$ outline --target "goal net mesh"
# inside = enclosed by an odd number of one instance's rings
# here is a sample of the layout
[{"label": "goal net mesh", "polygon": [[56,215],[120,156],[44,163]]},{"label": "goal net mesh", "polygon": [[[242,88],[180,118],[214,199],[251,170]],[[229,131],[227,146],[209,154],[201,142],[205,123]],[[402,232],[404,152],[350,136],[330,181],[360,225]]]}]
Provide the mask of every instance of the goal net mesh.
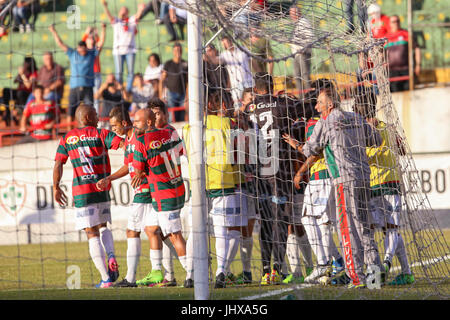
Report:
[{"label": "goal net mesh", "polygon": [[[383,39],[372,39],[355,21],[351,33],[344,12],[344,0],[282,1],[183,1],[167,0],[169,4],[200,16],[202,20],[202,39],[204,46],[204,121],[207,210],[209,214],[210,299],[278,299],[289,294],[298,299],[404,299],[449,298],[449,249],[445,234],[438,224],[426,195],[422,192],[420,180],[408,142],[390,93]],[[321,276],[308,283],[299,280],[298,268],[304,278],[322,266],[316,250],[323,239],[309,236],[305,231],[309,220],[303,220],[306,184],[311,178],[310,170],[300,192],[294,186],[295,174],[305,160],[282,137],[286,133],[303,144],[308,138],[308,122],[313,117],[320,117],[315,107],[323,82],[335,88],[344,111],[353,112],[361,97],[374,93],[377,101],[366,100],[367,104],[376,104],[376,118],[384,124],[385,145],[394,161],[390,167],[383,163],[372,164],[380,168],[397,172],[400,199],[397,229],[403,240],[407,263],[415,281],[409,284],[391,285],[406,270],[397,257],[401,250],[394,252],[388,277],[380,290],[347,291],[348,279],[342,275],[337,285],[331,283],[332,259],[328,261],[330,280]],[[0,246],[0,290],[19,292],[19,297],[26,297],[26,289],[48,289],[74,287],[91,288],[100,278],[90,258],[85,233],[74,230],[73,201],[63,208],[53,200],[52,177],[54,160],[58,139],[50,142],[2,146],[0,156]],[[114,71],[111,29],[100,2],[73,1],[78,8],[81,28],[68,28],[67,20],[71,18],[66,6],[59,11],[57,1],[49,1],[45,12],[41,12],[32,33],[11,32],[0,39],[0,53],[5,62],[1,67],[1,87],[13,87],[16,71],[25,56],[32,55],[39,63],[45,51],[53,51],[56,62],[69,69],[69,60],[56,45],[47,29],[53,23],[68,46],[76,46],[87,26],[100,27],[101,22],[107,23],[107,38],[101,57],[103,79]],[[144,73],[150,53],[159,53],[162,63],[171,59],[173,45],[163,25],[158,25],[159,13],[151,12],[141,20],[135,42],[138,48],[134,71]],[[125,276],[127,263],[126,224],[133,197],[129,176],[113,182],[111,192],[112,229],[121,275]],[[278,127],[265,126],[268,115],[255,112],[257,98],[262,95],[255,85],[258,72],[271,72],[274,86],[269,86],[270,101],[286,107],[287,113],[269,113]],[[337,199],[327,204],[336,213],[328,229],[340,255],[345,260],[346,246],[342,244]],[[183,173],[187,193],[185,206],[182,210],[183,234],[187,240],[190,236],[190,216],[188,159],[182,157]],[[147,238],[142,231],[142,251],[136,278],[141,280],[151,269]],[[382,263],[386,254],[386,230],[377,227],[374,238]],[[279,164],[280,174],[269,177],[261,174],[262,162],[271,158]],[[133,13],[143,1],[108,1],[114,14],[125,4]],[[72,167],[66,163],[61,185],[71,198]],[[193,291],[178,291],[160,289],[159,296],[193,298]],[[113,173],[123,164],[123,151],[109,151]],[[225,263],[225,290],[215,288],[219,263]],[[235,223],[221,223],[213,218],[216,209],[225,217],[232,210]],[[184,282],[185,272],[173,255],[178,286]],[[248,228],[248,212],[255,212],[253,232],[245,236],[240,226]],[[269,281],[265,281],[263,254],[271,256]],[[172,123],[187,144],[186,123]],[[281,261],[278,279],[270,278],[275,260]],[[249,262],[252,281],[246,284],[244,271]],[[295,229],[303,230],[305,237],[287,237]],[[292,7],[309,23],[299,24],[299,17],[293,18]],[[226,239],[226,248],[217,249],[219,237]],[[241,70],[243,61],[248,64],[249,78]],[[136,292],[135,298],[149,297],[145,290]],[[187,41],[182,40],[183,57],[187,57]],[[63,96],[60,108],[67,111],[68,101]],[[227,185],[230,173],[236,181],[235,186]],[[290,218],[269,213],[286,211]],[[60,138],[65,132],[62,126],[55,131]],[[64,291],[63,296],[75,295],[74,291]],[[378,274],[374,275],[372,286],[376,287]],[[294,281],[283,282],[292,273]],[[230,188],[236,197],[229,201]],[[361,1],[366,8],[372,1]],[[117,290],[112,296],[122,298]],[[80,282],[73,277],[78,271]],[[358,253],[366,263],[363,251]],[[86,297],[97,297],[92,291]],[[234,47],[233,55],[226,47]],[[177,34],[187,34],[183,28]],[[335,193],[332,185],[330,195]]]}]

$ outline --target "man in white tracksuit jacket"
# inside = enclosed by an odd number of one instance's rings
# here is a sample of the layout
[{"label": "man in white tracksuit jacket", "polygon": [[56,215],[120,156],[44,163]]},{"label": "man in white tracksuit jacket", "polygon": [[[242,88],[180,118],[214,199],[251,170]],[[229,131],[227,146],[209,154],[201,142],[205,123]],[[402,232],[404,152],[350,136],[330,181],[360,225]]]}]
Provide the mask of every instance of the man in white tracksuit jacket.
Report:
[{"label": "man in white tracksuit jacket", "polygon": [[303,146],[298,146],[298,150],[307,157],[324,153],[328,170],[331,175],[335,189],[338,220],[338,229],[341,239],[347,274],[352,279],[349,288],[359,288],[365,286],[364,262],[367,266],[377,266],[382,270],[382,266],[374,236],[374,231],[370,228],[371,222],[368,207],[370,196],[370,172],[365,147],[381,145],[381,139],[377,131],[358,114],[344,111],[340,107],[340,98],[332,85],[321,90],[317,101],[316,110],[322,114],[314,129],[313,133]]}]

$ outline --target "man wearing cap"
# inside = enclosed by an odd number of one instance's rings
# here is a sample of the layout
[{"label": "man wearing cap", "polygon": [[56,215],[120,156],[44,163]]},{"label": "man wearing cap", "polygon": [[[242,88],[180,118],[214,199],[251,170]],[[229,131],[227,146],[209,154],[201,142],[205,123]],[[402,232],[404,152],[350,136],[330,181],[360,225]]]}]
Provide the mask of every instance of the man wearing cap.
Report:
[{"label": "man wearing cap", "polygon": [[100,40],[93,49],[89,50],[85,42],[80,40],[76,49],[71,48],[64,44],[58,34],[53,25],[50,25],[49,30],[52,33],[56,43],[67,55],[70,61],[70,70],[71,74],[70,79],[69,107],[68,112],[69,117],[67,118],[68,124],[68,130],[72,129],[72,122],[74,121],[76,108],[83,102],[87,105],[93,105],[94,69],[94,62],[104,44],[104,38]]}]

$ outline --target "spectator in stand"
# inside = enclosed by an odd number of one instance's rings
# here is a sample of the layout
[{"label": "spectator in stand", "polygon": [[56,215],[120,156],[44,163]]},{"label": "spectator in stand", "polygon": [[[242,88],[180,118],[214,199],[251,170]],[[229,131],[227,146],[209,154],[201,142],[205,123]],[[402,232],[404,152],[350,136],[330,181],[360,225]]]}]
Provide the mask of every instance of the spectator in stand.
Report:
[{"label": "spectator in stand", "polygon": [[367,21],[367,9],[365,4],[365,0],[344,0],[344,11],[347,22],[347,31],[345,31],[349,34],[354,32],[355,28],[354,22],[353,19],[353,10],[354,4],[356,1],[357,8],[358,18],[362,32],[365,33],[367,29],[366,23]]},{"label": "spectator in stand", "polygon": [[[18,0],[17,5],[13,9],[13,14],[14,24],[13,31],[20,31],[20,33],[35,31],[35,25],[38,15],[41,11],[40,0]],[[33,15],[33,20],[30,25],[29,20]]]},{"label": "spectator in stand", "polygon": [[124,105],[124,101],[128,98],[127,93],[124,89],[123,85],[115,79],[115,75],[111,73],[106,76],[105,82],[101,85],[99,89],[95,94],[95,99],[100,100],[99,121],[99,128],[110,129],[109,119],[109,115],[112,109],[117,106]]},{"label": "spectator in stand", "polygon": [[133,82],[134,72],[135,57],[137,50],[135,41],[135,37],[138,31],[137,26],[144,11],[146,6],[144,3],[140,4],[135,15],[129,17],[129,9],[124,6],[119,9],[118,16],[114,17],[110,12],[106,0],[102,0],[104,10],[110,21],[112,26],[114,35],[113,46],[113,54],[116,74],[115,72],[116,80],[123,84],[123,65],[126,60],[128,73],[127,80],[127,92],[131,92]]},{"label": "spectator in stand", "polygon": [[[405,76],[409,75],[409,58],[408,47],[409,35],[407,30],[401,29],[399,16],[394,15],[390,17],[390,32],[386,34],[387,42],[385,46],[389,68],[389,78]],[[421,52],[419,47],[413,42],[414,58],[414,76],[418,77],[421,69]],[[404,91],[409,90],[409,79],[399,81],[391,81],[390,86],[391,92]]]},{"label": "spectator in stand", "polygon": [[381,9],[379,5],[375,4],[371,4],[368,8],[369,24],[369,31],[371,36],[375,39],[384,38],[390,30],[390,19],[387,15],[381,14]]},{"label": "spectator in stand", "polygon": [[[250,41],[250,51],[256,56],[262,59],[273,59],[273,54],[271,46],[269,40],[263,37],[261,37],[257,34],[257,30],[255,28],[251,28]],[[250,60],[251,62],[251,71],[253,75],[259,72],[267,73],[271,75],[273,74],[273,70],[274,64],[273,62],[266,62],[252,57]]]},{"label": "spectator in stand", "polygon": [[[99,36],[96,28],[91,27],[87,27],[85,32],[82,38],[82,41],[85,41],[88,49],[93,50],[98,43],[99,45],[100,39],[105,39],[106,24],[102,23],[102,33],[99,38]],[[94,95],[100,87],[102,82],[101,67],[100,58],[100,50],[99,54],[96,58],[94,64]],[[99,111],[99,105],[98,100],[94,99],[94,106],[98,114]]]},{"label": "spectator in stand", "polygon": [[33,92],[34,99],[27,104],[20,122],[20,129],[23,133],[27,132],[27,122],[28,118],[31,129],[31,136],[24,138],[18,142],[21,143],[50,140],[52,137],[52,130],[57,118],[56,115],[57,113],[54,101],[46,100],[44,97],[44,87],[40,85],[35,85]]},{"label": "spectator in stand", "polygon": [[291,44],[291,53],[295,53],[294,60],[294,77],[297,91],[299,91],[299,95],[302,96],[303,90],[311,88],[310,74],[311,70],[311,64],[312,48],[307,46],[312,42],[314,37],[312,24],[307,18],[302,15],[301,10],[298,6],[291,6],[289,13],[290,17],[296,24],[293,34],[295,38],[295,44]]},{"label": "spectator in stand", "polygon": [[87,105],[93,106],[94,100],[93,94],[94,80],[94,66],[95,60],[104,44],[104,38],[101,38],[99,42],[95,48],[90,51],[87,47],[86,42],[82,41],[79,42],[76,50],[65,45],[62,41],[54,27],[54,25],[50,25],[49,30],[52,33],[56,43],[67,55],[70,61],[70,72],[71,70],[70,82],[69,105],[68,110],[67,125],[70,131],[72,128],[72,124],[75,118],[75,111],[82,101]]},{"label": "spectator in stand", "polygon": [[253,78],[250,69],[250,59],[248,55],[236,47],[229,36],[222,36],[222,44],[225,50],[219,56],[207,53],[204,57],[209,62],[216,64],[225,65],[230,79],[230,88],[235,110],[239,108],[242,95],[245,88],[249,88],[253,86]]},{"label": "spectator in stand", "polygon": [[[53,55],[51,52],[45,52],[43,56],[43,66],[39,70],[37,76],[37,83],[43,86],[44,90],[44,100],[49,100],[54,102],[58,107],[63,95],[65,81],[64,68],[58,64],[54,62]],[[35,98],[33,92],[28,96],[27,104]]]},{"label": "spectator in stand", "polygon": [[154,53],[148,56],[148,65],[145,70],[145,72],[143,78],[145,83],[153,84],[152,85],[155,92],[155,96],[159,96],[159,83],[161,76],[163,68],[163,66],[161,63],[160,57],[158,54]]},{"label": "spectator in stand", "polygon": [[[32,57],[26,57],[24,60],[23,65],[19,67],[18,74],[15,79],[13,83],[19,83],[17,89],[5,88],[3,90],[3,102],[6,108],[2,119],[6,122],[7,126],[11,126],[11,121],[12,119],[17,126],[19,124],[19,120],[26,104],[28,98],[36,82],[37,74],[36,60]],[[9,104],[12,99],[15,103],[14,108],[11,113],[9,108]]]},{"label": "spectator in stand", "polygon": [[[228,72],[225,66],[213,62],[212,59],[208,59],[204,56],[204,78],[207,85],[207,90],[224,89],[230,89],[230,81],[229,77]],[[209,44],[206,48],[205,53],[206,51],[206,56],[210,55],[210,56],[218,58],[219,54],[217,49],[213,44]]]},{"label": "spectator in stand", "polygon": [[132,101],[131,105],[130,116],[133,117],[136,111],[143,108],[147,107],[148,103],[155,95],[155,91],[153,85],[150,83],[145,83],[143,77],[141,73],[136,73],[134,80],[134,85],[132,89]]},{"label": "spectator in stand", "polygon": [[[164,101],[164,88],[167,88],[167,108],[179,107],[185,105],[185,100],[188,87],[188,62],[182,59],[182,45],[178,42],[173,45],[173,58],[165,63],[163,69],[159,85],[159,98]],[[170,122],[185,121],[186,111],[188,110],[181,110],[174,113],[175,119],[169,119]]]},{"label": "spectator in stand", "polygon": [[[180,30],[181,40],[184,40],[184,27],[187,23],[187,11],[183,9],[170,5],[169,7],[168,14],[164,18],[164,23],[171,38],[170,42],[180,40],[180,35],[179,37],[173,25],[177,24]],[[184,0],[172,0],[181,6],[186,4]]]}]

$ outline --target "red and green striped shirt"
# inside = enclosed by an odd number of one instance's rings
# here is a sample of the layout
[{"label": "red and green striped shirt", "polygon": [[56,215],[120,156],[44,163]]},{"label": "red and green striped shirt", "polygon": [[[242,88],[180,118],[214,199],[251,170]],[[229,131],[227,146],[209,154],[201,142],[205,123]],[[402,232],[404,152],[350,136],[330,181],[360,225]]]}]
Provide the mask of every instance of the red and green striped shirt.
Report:
[{"label": "red and green striped shirt", "polygon": [[[136,141],[136,137],[134,129],[131,138],[126,137],[125,142],[124,164],[127,165],[131,179],[135,178],[135,170],[133,166],[133,158],[135,149]],[[135,194],[133,202],[136,203],[152,203],[152,199],[148,182],[145,176],[141,185],[134,190]]]},{"label": "red and green striped shirt", "polygon": [[184,205],[185,199],[185,189],[181,173],[180,156],[183,151],[183,144],[176,131],[172,131],[169,127],[164,129],[154,130],[137,137],[134,154],[133,165],[136,169],[148,172],[148,180],[154,208],[157,211],[169,211],[181,209]]},{"label": "red and green striped shirt", "polygon": [[45,129],[45,126],[55,120],[56,116],[56,109],[55,105],[53,101],[45,101],[42,103],[38,103],[37,104],[35,100],[31,100],[27,105],[24,111],[24,116],[29,118],[30,125],[32,129],[31,136],[36,139],[43,140],[48,140],[52,138],[52,128],[48,129]]},{"label": "red and green striped shirt", "polygon": [[73,167],[73,179],[72,192],[75,208],[84,207],[90,204],[110,201],[109,191],[110,187],[106,190],[101,191],[97,189],[96,184],[99,180],[108,176],[112,173],[108,153],[109,149],[118,149],[122,138],[118,137],[115,133],[105,129],[98,129],[94,127],[83,127],[74,129],[70,131],[61,138],[56,154],[55,161],[60,160],[64,165],[69,157]]}]

